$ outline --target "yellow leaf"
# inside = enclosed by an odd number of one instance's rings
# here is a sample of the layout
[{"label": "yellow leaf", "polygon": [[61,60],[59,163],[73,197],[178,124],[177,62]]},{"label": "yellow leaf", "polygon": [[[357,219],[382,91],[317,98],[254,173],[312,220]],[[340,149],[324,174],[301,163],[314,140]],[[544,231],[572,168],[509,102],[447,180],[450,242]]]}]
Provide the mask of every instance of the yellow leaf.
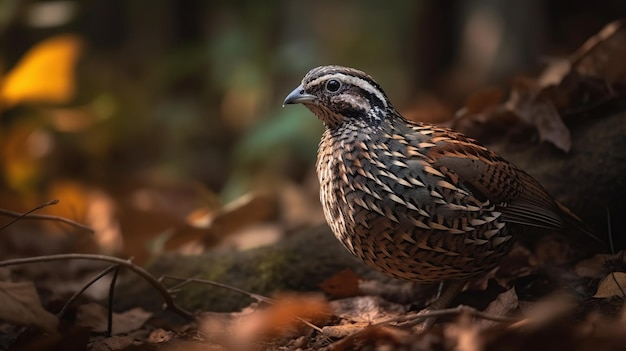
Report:
[{"label": "yellow leaf", "polygon": [[5,107],[10,107],[21,102],[35,102],[66,103],[73,97],[75,88],[74,69],[82,44],[81,40],[77,35],[65,34],[50,38],[39,43],[29,50],[7,75],[0,86],[0,103]]},{"label": "yellow leaf", "polygon": [[596,294],[592,297],[599,298],[609,298],[617,296],[623,298],[626,287],[626,273],[622,272],[613,272],[609,274],[600,282]]},{"label": "yellow leaf", "polygon": [[[41,156],[46,154],[38,152],[39,144],[45,144],[49,139],[46,134],[30,123],[17,123],[8,127],[2,138],[0,145],[0,160],[3,166],[1,170],[8,186],[13,189],[24,191],[32,190],[41,178]],[[50,145],[42,145],[45,150]]]}]

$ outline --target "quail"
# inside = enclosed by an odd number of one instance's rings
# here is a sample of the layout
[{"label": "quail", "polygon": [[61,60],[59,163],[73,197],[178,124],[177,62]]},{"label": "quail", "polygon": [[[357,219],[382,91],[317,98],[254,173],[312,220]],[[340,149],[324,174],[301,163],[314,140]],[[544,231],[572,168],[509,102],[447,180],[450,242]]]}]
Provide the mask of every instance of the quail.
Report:
[{"label": "quail", "polygon": [[562,206],[553,200],[535,179],[478,142],[456,131],[424,123],[409,121],[399,114],[375,80],[364,72],[341,66],[321,66],[313,69],[306,74],[301,84],[286,97],[283,104],[303,104],[323,122],[325,128],[319,147],[316,168],[320,184],[320,196],[325,217],[333,232],[349,252],[376,270],[394,277],[419,282],[449,282],[448,286],[431,307],[444,308],[460,292],[465,282],[491,271],[510,250],[515,238],[526,231],[539,228],[561,231],[567,221],[575,220]]}]

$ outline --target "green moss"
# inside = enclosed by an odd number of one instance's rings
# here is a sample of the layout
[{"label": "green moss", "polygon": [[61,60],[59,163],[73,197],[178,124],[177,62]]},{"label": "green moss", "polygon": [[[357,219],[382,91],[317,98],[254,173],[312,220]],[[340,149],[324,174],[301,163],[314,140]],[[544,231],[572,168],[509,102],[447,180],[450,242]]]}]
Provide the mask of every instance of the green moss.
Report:
[{"label": "green moss", "polygon": [[[275,245],[242,252],[236,251],[211,251],[199,256],[162,255],[149,264],[149,269],[155,276],[168,275],[184,278],[197,278],[223,283],[253,293],[270,297],[280,291],[307,291],[318,290],[321,282],[340,271],[349,267],[363,277],[373,273],[347,252],[336,239],[327,226],[321,226],[303,230],[286,238]],[[229,289],[202,284],[189,284],[180,289],[175,298],[179,305],[189,310],[213,311],[217,312],[238,310],[254,301],[251,298]],[[127,285],[133,288],[125,296],[137,296],[141,301],[134,301],[134,306],[151,304],[151,309],[162,304],[162,299],[148,287],[135,280]],[[150,294],[154,295],[151,301],[147,301]],[[172,281],[169,286],[176,285]]]},{"label": "green moss", "polygon": [[250,276],[249,287],[257,292],[264,294],[281,290],[288,289],[288,283],[286,277],[290,275],[286,272],[291,268],[292,258],[289,252],[284,250],[272,249],[264,252],[256,257],[255,273]]}]

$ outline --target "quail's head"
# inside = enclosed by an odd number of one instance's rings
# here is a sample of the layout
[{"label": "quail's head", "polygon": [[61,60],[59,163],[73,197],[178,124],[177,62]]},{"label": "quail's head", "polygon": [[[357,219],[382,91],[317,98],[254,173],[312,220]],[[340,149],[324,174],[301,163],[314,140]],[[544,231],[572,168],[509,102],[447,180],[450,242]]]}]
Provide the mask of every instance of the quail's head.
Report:
[{"label": "quail's head", "polygon": [[326,127],[333,128],[345,123],[373,126],[380,124],[389,110],[393,110],[384,92],[376,82],[367,74],[358,70],[337,66],[322,66],[313,69],[305,75],[301,84],[286,97],[284,104],[292,104],[301,103],[309,109],[319,118],[323,121]]}]

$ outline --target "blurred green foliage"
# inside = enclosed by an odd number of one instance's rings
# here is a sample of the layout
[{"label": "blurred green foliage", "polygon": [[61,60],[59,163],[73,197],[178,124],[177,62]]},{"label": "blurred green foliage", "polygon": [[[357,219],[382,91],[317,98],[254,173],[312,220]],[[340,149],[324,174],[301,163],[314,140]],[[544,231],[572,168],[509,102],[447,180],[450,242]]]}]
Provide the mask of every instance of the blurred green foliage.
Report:
[{"label": "blurred green foliage", "polygon": [[[11,133],[26,133],[24,137],[15,139],[13,146],[36,162],[37,178],[17,188],[7,181],[6,171],[15,158],[3,157],[1,185],[11,194],[38,193],[57,180],[70,179],[119,191],[133,185],[154,182],[199,182],[228,200],[259,186],[258,178],[276,177],[300,181],[312,172],[315,151],[322,128],[320,123],[302,107],[281,108],[283,98],[310,68],[324,64],[339,64],[356,67],[372,73],[400,108],[410,107],[420,89],[441,89],[432,77],[445,72],[455,60],[462,35],[464,13],[479,7],[488,7],[504,18],[507,10],[486,1],[455,2],[399,1],[391,2],[367,1],[211,1],[193,0],[125,1],[121,0],[63,1],[26,1],[0,0],[0,61],[6,73],[37,43],[60,33],[76,33],[86,45],[77,68],[77,90],[73,99],[65,104],[27,103],[9,108],[0,104],[0,140],[9,141]],[[558,6],[541,6],[534,2],[514,1],[517,5],[536,11],[559,13]],[[49,145],[38,153],[30,152],[28,143],[38,142]],[[528,18],[540,18],[529,10]]]},{"label": "blurred green foliage", "polygon": [[[79,35],[87,45],[76,69],[78,91],[72,100],[65,104],[29,103],[3,111],[0,132],[6,135],[16,131],[27,120],[46,135],[52,144],[46,152],[34,158],[39,162],[37,182],[13,190],[37,192],[58,179],[72,179],[113,188],[129,182],[173,181],[177,182],[200,181],[229,200],[259,185],[254,179],[259,174],[293,178],[312,171],[316,146],[322,130],[321,123],[301,107],[282,109],[282,99],[311,67],[322,64],[335,63],[368,68],[388,77],[402,89],[402,73],[407,63],[407,47],[415,30],[410,23],[416,19],[419,4],[409,1],[386,5],[376,1],[311,3],[280,1],[262,2],[248,1],[226,2],[186,1],[132,2],[104,1],[76,2],[64,7],[46,7],[40,2],[2,2],[5,8],[12,6],[11,17],[3,21],[1,56],[10,68],[36,43],[57,33],[71,32]],[[46,21],[64,11],[68,12],[65,20],[50,26]]]}]

